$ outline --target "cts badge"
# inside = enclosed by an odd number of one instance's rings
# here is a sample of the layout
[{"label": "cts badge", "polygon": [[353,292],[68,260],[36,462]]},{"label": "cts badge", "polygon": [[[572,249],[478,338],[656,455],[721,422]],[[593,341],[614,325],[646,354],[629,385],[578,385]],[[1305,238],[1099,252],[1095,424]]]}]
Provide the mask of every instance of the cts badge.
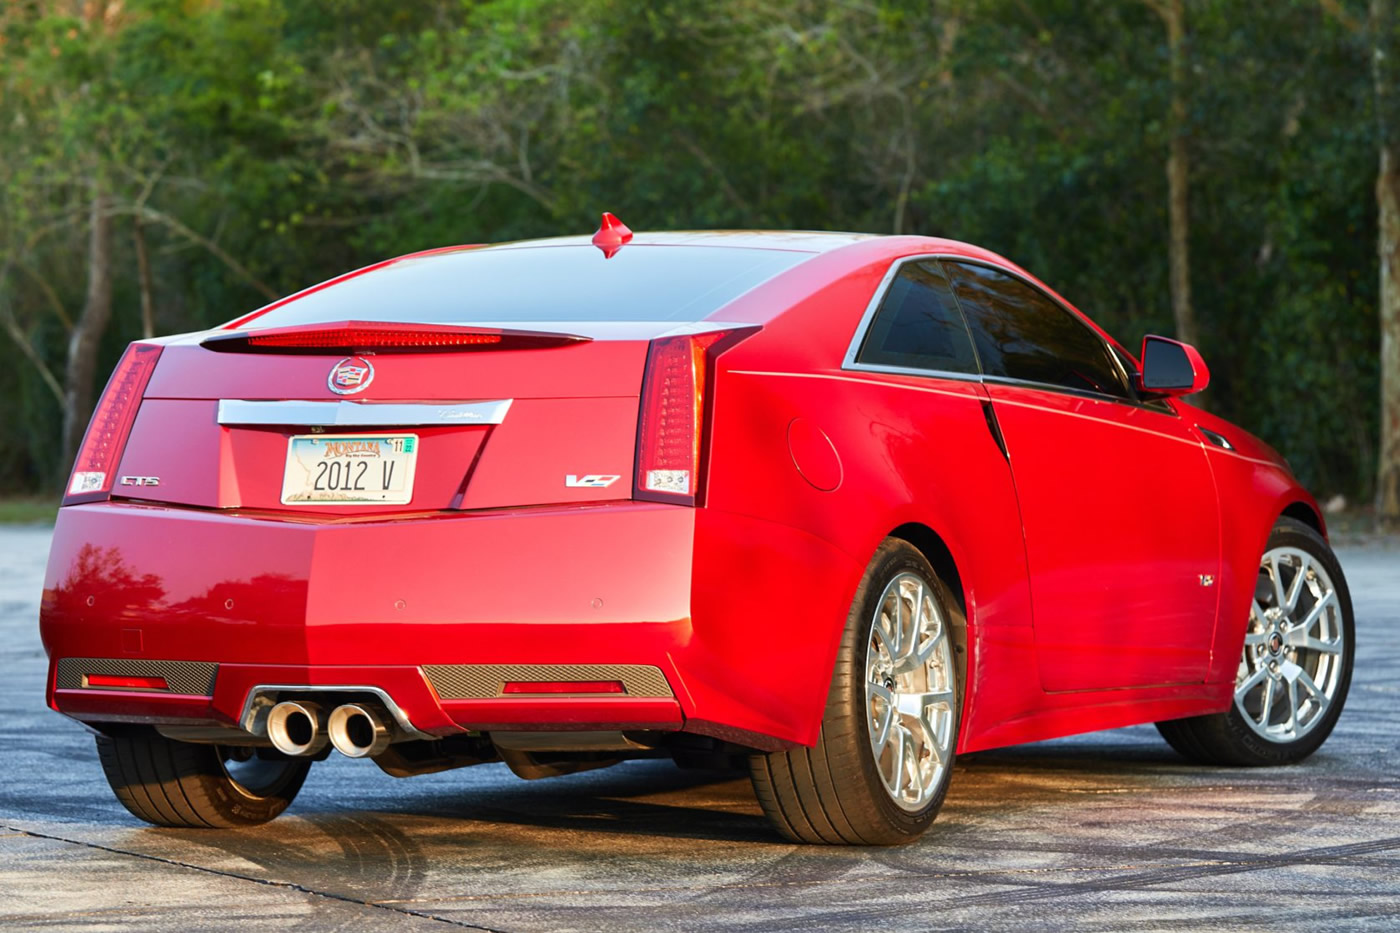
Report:
[{"label": "cts badge", "polygon": [[618,480],[621,476],[615,475],[589,474],[580,476],[572,474],[567,474],[565,483],[566,487],[603,488],[610,486]]},{"label": "cts badge", "polygon": [[327,382],[328,388],[336,394],[345,395],[357,393],[368,387],[374,378],[374,369],[369,360],[359,356],[342,359],[331,369]]},{"label": "cts badge", "polygon": [[119,481],[120,485],[127,486],[153,487],[161,485],[159,477],[151,476],[139,476],[125,475],[120,477]]}]

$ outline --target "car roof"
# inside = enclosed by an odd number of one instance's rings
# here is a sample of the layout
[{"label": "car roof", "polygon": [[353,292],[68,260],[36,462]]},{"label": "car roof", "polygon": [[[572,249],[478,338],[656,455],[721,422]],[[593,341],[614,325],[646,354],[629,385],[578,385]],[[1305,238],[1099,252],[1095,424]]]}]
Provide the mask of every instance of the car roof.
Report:
[{"label": "car roof", "polygon": [[[748,249],[770,249],[816,253],[826,252],[859,242],[879,238],[878,234],[847,232],[771,230],[696,230],[684,231],[636,232],[626,246],[670,246],[725,247]],[[591,245],[591,235],[576,235],[490,244],[479,248],[490,249],[507,249]]]}]

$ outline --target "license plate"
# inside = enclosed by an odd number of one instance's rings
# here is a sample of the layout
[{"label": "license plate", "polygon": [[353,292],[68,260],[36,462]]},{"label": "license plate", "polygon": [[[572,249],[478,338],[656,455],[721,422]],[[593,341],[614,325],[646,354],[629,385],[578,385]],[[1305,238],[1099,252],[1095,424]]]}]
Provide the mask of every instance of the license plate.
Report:
[{"label": "license plate", "polygon": [[417,435],[296,435],[289,439],[281,502],[290,505],[316,503],[351,504],[408,504],[412,498],[418,443]]}]

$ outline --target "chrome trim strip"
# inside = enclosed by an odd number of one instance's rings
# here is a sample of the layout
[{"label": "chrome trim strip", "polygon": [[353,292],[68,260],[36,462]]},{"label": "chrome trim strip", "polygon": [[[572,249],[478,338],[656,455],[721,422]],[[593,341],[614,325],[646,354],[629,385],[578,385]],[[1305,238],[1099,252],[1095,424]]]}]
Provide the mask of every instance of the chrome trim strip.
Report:
[{"label": "chrome trim strip", "polygon": [[842,371],[853,371],[938,378],[942,379],[972,382],[983,382],[983,377],[975,373],[970,373],[896,366],[880,364],[873,364],[853,362],[842,367]]},{"label": "chrome trim strip", "polygon": [[983,381],[988,384],[1008,386],[1014,388],[1024,388],[1051,392],[1102,401],[1126,403],[1141,407],[1141,403],[1134,400],[1097,391],[1003,376],[985,376]]},{"label": "chrome trim strip", "polygon": [[503,422],[513,399],[458,403],[403,403],[387,402],[270,400],[264,401],[221,399],[218,404],[217,422],[222,425],[360,426],[415,426],[457,424],[499,424]]},{"label": "chrome trim strip", "polygon": [[[438,737],[417,730],[403,711],[386,691],[377,687],[362,685],[313,685],[301,684],[291,685],[269,684],[252,686],[249,691],[238,721],[244,730],[254,735],[262,736],[266,733],[265,716],[273,704],[271,700],[264,698],[262,694],[283,692],[314,693],[358,692],[372,694],[378,698],[405,734],[412,738],[432,740]],[[260,705],[258,699],[264,699]]]}]

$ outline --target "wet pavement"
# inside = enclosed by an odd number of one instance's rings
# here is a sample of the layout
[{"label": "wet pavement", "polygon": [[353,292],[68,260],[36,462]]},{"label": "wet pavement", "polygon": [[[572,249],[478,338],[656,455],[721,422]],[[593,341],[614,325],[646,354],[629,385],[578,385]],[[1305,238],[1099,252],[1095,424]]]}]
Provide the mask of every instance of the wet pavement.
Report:
[{"label": "wet pavement", "polygon": [[1328,744],[1303,766],[1239,771],[1188,766],[1147,725],[960,758],[942,815],[923,841],[899,849],[832,849],[786,845],[768,830],[745,779],[650,761],[540,782],[521,782],[498,764],[397,781],[366,762],[334,757],[316,766],[289,813],[265,827],[234,832],[147,828],[126,813],[106,788],[89,734],[43,705],[45,661],[35,626],[48,529],[0,525],[0,929],[430,930],[452,926],[492,931],[647,930],[913,930],[1392,929],[1400,927],[1400,546],[1373,543],[1341,550],[1357,610],[1358,659],[1348,706]]}]

